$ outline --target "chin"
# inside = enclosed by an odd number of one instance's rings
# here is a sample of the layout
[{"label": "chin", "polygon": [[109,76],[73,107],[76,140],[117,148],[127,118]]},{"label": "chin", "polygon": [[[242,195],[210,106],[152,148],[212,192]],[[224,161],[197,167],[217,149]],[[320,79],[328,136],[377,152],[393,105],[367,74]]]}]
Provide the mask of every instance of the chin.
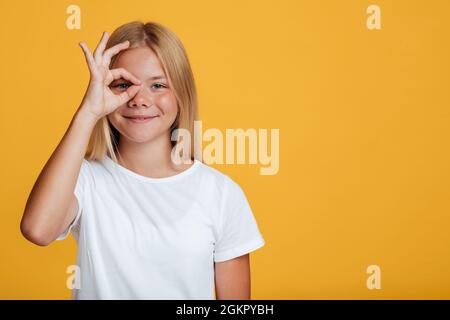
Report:
[{"label": "chin", "polygon": [[149,132],[142,132],[138,133],[134,132],[120,132],[122,137],[123,137],[131,142],[138,143],[144,143],[149,142],[153,140],[160,135],[155,133]]}]

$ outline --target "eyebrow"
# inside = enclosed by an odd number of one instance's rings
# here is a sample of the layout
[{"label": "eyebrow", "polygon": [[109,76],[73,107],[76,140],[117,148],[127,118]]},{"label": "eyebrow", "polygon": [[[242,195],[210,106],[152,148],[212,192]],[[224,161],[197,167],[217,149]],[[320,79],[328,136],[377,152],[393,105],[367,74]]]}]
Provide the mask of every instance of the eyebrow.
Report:
[{"label": "eyebrow", "polygon": [[150,80],[165,79],[165,76],[161,75],[158,75],[148,78]]},{"label": "eyebrow", "polygon": [[[150,77],[146,80],[153,80],[164,79],[166,80],[165,76],[161,75],[158,75]],[[129,80],[127,80],[122,77],[121,78],[114,80],[111,84],[111,85],[114,84],[119,81],[123,80],[127,81]]]}]

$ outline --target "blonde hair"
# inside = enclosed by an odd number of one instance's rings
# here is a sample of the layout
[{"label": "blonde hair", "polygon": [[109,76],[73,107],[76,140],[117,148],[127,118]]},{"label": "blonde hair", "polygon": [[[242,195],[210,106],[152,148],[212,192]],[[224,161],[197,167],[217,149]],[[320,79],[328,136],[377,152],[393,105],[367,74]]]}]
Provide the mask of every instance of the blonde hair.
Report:
[{"label": "blonde hair", "polygon": [[[191,136],[191,160],[194,160],[194,120],[198,119],[197,94],[193,75],[187,55],[183,45],[176,35],[166,27],[156,22],[152,22],[144,23],[140,21],[134,21],[120,26],[111,34],[106,45],[105,50],[115,45],[128,40],[130,43],[129,48],[133,48],[147,46],[156,54],[159,59],[173,91],[178,105],[178,110],[176,118],[170,129],[170,136],[172,136],[173,131],[180,128],[187,129]],[[89,160],[101,160],[106,155],[117,162],[116,154],[120,133],[115,129],[106,116],[103,116],[96,124],[91,135],[85,156]],[[123,50],[111,58],[110,69],[118,57],[127,50]],[[171,140],[172,148],[179,144],[177,132],[175,132],[176,141]]]}]

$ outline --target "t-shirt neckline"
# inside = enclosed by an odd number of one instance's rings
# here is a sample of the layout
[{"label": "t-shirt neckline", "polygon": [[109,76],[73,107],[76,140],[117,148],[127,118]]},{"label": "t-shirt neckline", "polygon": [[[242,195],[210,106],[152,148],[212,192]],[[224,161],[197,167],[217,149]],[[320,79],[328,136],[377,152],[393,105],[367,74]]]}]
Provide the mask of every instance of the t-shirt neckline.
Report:
[{"label": "t-shirt neckline", "polygon": [[113,167],[130,176],[138,179],[142,181],[153,183],[161,183],[175,181],[187,176],[194,172],[201,162],[196,159],[193,160],[194,162],[189,168],[181,172],[171,176],[159,178],[149,177],[141,175],[117,163],[106,154],[104,158],[107,163],[109,163]]}]

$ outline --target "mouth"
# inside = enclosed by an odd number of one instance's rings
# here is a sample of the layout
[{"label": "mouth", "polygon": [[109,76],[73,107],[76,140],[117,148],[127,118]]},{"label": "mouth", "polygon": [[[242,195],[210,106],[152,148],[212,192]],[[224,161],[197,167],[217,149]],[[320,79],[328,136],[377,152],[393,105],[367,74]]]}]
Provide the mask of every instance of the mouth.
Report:
[{"label": "mouth", "polygon": [[158,116],[123,116],[124,118],[133,123],[137,123],[141,124],[142,123],[146,123],[150,121],[155,118],[160,117]]}]

